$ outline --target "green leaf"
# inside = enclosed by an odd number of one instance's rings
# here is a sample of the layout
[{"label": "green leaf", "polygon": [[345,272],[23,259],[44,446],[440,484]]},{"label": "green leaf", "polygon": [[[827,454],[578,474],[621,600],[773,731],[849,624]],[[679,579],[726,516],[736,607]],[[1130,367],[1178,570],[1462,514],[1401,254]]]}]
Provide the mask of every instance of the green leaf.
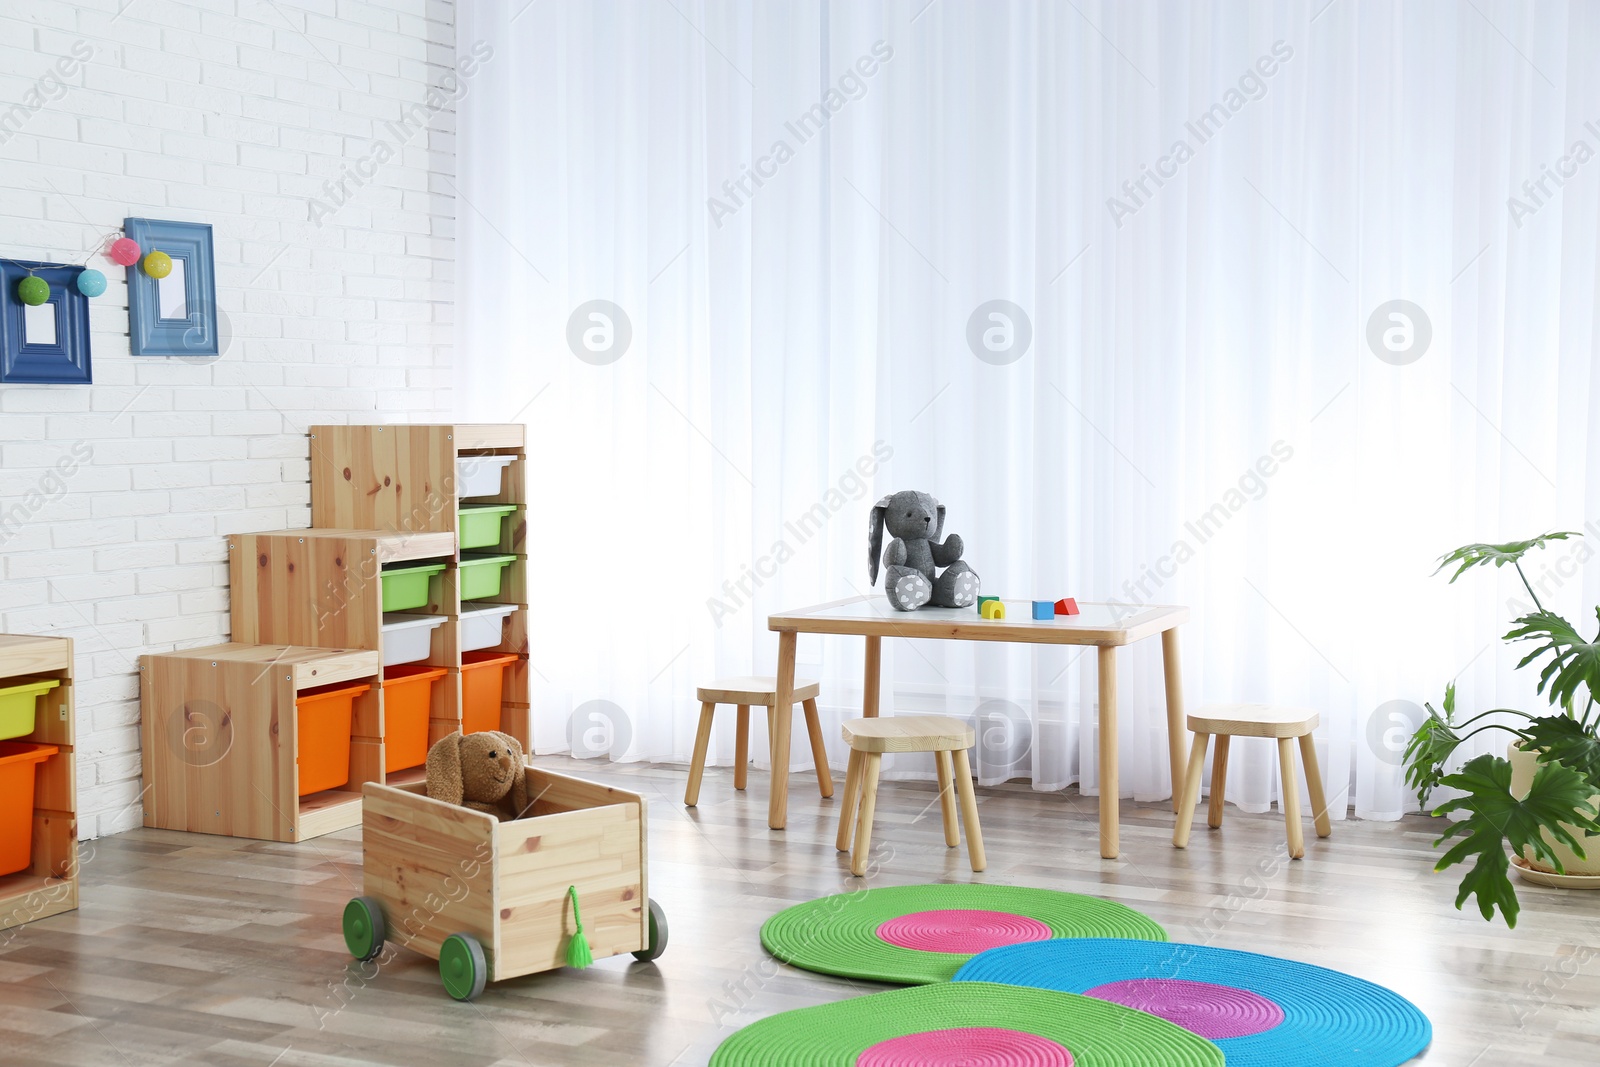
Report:
[{"label": "green leaf", "polygon": [[[1462,878],[1455,901],[1456,910],[1462,910],[1465,902],[1470,896],[1476,896],[1479,910],[1484,919],[1492,921],[1497,906],[1509,928],[1514,928],[1520,911],[1520,904],[1509,876],[1510,860],[1498,835],[1474,835],[1459,843],[1448,855],[1453,856],[1465,849],[1460,858],[1475,853],[1477,858],[1473,866]],[[1439,870],[1450,863],[1460,862],[1446,858],[1434,869]]]},{"label": "green leaf", "polygon": [[1426,809],[1430,794],[1441,783],[1445,765],[1461,742],[1461,738],[1453,726],[1455,703],[1455,683],[1447,684],[1443,704],[1444,712],[1442,716],[1429,704],[1424,704],[1430,716],[1421,724],[1408,743],[1405,753],[1406,783],[1418,791],[1421,808]]},{"label": "green leaf", "polygon": [[[1551,658],[1542,670],[1537,687],[1555,705],[1570,707],[1575,700],[1577,687],[1583,684],[1590,699],[1600,694],[1600,633],[1593,639],[1585,639],[1574,626],[1553,612],[1542,610],[1518,618],[1505,636],[1506,641],[1536,641],[1541,643],[1517,664],[1519,669],[1547,655]],[[1600,608],[1596,608],[1596,617],[1600,621]]]},{"label": "green leaf", "polygon": [[1455,903],[1459,910],[1470,896],[1476,896],[1480,912],[1487,921],[1498,907],[1509,927],[1515,926],[1520,906],[1509,878],[1507,847],[1519,854],[1528,851],[1563,874],[1565,869],[1544,837],[1544,831],[1582,857],[1583,850],[1566,825],[1587,834],[1600,833],[1589,798],[1592,790],[1583,775],[1557,762],[1541,762],[1526,797],[1520,800],[1511,794],[1511,764],[1503,758],[1485,754],[1472,759],[1459,772],[1443,777],[1441,784],[1466,794],[1440,805],[1434,814],[1467,813],[1467,818],[1450,826],[1434,843],[1439,846],[1452,837],[1463,835],[1435,866],[1438,871],[1474,858],[1473,867],[1463,877]]},{"label": "green leaf", "polygon": [[1448,581],[1452,583],[1465,572],[1473,567],[1492,563],[1497,568],[1509,563],[1517,563],[1523,555],[1535,548],[1542,548],[1549,542],[1582,535],[1576,531],[1561,531],[1547,533],[1528,540],[1508,542],[1503,544],[1476,543],[1463,546],[1441,557],[1435,573],[1455,563],[1456,569]]},{"label": "green leaf", "polygon": [[1532,719],[1523,732],[1526,739],[1524,746],[1540,753],[1546,761],[1556,761],[1582,775],[1588,784],[1591,795],[1600,793],[1600,742],[1577,721],[1565,715],[1557,715]]}]

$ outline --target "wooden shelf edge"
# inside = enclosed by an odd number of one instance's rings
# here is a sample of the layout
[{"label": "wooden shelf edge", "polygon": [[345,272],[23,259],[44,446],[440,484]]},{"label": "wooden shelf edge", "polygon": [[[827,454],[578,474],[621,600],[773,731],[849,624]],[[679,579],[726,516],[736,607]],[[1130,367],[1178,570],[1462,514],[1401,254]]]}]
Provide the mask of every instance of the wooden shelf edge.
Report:
[{"label": "wooden shelf edge", "polygon": [[76,909],[78,905],[78,886],[76,877],[68,878],[47,877],[24,871],[0,877],[0,931]]},{"label": "wooden shelf edge", "polygon": [[23,676],[64,672],[67,678],[71,678],[72,664],[71,639],[0,634],[0,682]]},{"label": "wooden shelf edge", "polygon": [[362,824],[362,792],[335,789],[300,798],[295,840],[301,841]]}]

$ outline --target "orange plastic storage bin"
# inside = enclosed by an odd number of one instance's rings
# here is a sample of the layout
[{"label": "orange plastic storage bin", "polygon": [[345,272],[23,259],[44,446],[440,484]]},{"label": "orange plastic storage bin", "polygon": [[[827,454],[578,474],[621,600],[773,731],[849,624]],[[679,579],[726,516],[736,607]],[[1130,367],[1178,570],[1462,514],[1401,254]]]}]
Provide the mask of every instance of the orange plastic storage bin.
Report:
[{"label": "orange plastic storage bin", "polygon": [[417,665],[386,667],[383,678],[385,741],[385,772],[392,773],[424,764],[427,756],[432,683],[448,674],[447,669]]},{"label": "orange plastic storage bin", "polygon": [[350,775],[350,756],[354,699],[372,689],[369,683],[338,683],[333,685],[302,691],[296,699],[299,783],[298,794],[302,796],[342,786],[348,782]]},{"label": "orange plastic storage bin", "polygon": [[470,652],[462,654],[461,676],[463,711],[463,733],[501,730],[501,712],[504,687],[504,667],[518,659],[517,655],[492,652]]},{"label": "orange plastic storage bin", "polygon": [[37,766],[59,752],[56,745],[17,742],[0,742],[0,877],[28,868],[32,860],[32,838],[34,814],[34,789]]}]

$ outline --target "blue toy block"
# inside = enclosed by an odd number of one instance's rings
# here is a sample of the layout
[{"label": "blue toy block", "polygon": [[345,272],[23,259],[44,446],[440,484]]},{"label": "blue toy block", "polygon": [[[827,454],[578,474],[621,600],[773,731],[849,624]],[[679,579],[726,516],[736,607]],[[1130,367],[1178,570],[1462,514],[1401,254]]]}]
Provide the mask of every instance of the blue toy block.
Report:
[{"label": "blue toy block", "polygon": [[1048,621],[1053,620],[1055,613],[1055,604],[1051,601],[1040,601],[1034,600],[1032,604],[1032,616],[1034,620]]}]

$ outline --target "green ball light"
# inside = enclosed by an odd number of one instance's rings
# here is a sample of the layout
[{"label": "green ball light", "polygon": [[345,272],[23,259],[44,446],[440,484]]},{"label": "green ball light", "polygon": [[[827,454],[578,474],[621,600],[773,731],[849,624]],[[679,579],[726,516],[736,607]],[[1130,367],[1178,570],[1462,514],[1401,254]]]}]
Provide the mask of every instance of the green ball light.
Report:
[{"label": "green ball light", "polygon": [[18,296],[23,303],[30,306],[38,306],[43,304],[49,299],[50,291],[49,284],[43,279],[33,275],[29,275],[18,283]]}]

